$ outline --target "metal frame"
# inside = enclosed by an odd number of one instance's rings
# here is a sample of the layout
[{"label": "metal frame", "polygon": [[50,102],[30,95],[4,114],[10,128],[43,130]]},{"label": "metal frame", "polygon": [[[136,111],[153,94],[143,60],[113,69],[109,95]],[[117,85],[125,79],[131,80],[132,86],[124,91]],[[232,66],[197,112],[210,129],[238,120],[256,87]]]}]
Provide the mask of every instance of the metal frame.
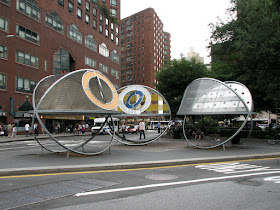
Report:
[{"label": "metal frame", "polygon": [[[33,113],[32,125],[31,128],[34,128],[35,117],[41,125],[44,130],[55,143],[62,147],[62,150],[56,151],[48,148],[42,144],[38,138],[34,135],[35,140],[40,144],[42,148],[48,151],[53,152],[67,152],[71,152],[82,155],[96,155],[101,153],[107,150],[111,145],[115,131],[113,128],[113,135],[109,141],[108,140],[108,145],[104,147],[104,148],[97,152],[83,152],[76,150],[82,148],[84,151],[84,146],[92,140],[95,136],[94,134],[86,140],[71,149],[63,144],[56,138],[50,133],[44,125],[39,115],[40,114],[50,114],[48,115],[56,114],[60,114],[64,115],[69,114],[79,115],[92,114],[102,114],[106,116],[106,120],[101,127],[100,130],[108,123],[108,118],[112,118],[112,114],[119,113],[111,110],[105,110],[101,107],[91,101],[94,105],[97,105],[101,109],[93,110],[79,110],[75,109],[67,110],[61,110],[53,109],[43,110],[37,109],[41,106],[42,101],[47,95],[50,90],[57,84],[64,79],[65,79],[71,75],[76,73],[85,72],[84,74],[93,71],[94,75],[98,74],[103,76],[107,81],[106,85],[107,84],[110,88],[112,92],[112,98],[117,97],[115,100],[118,100],[118,96],[115,89],[112,89],[113,85],[108,83],[110,82],[106,77],[96,70],[92,69],[81,69],[67,74],[62,76],[47,88],[47,91],[42,95],[36,107],[36,92],[41,83],[45,80],[51,77],[55,77],[53,75],[46,77],[39,81],[34,90],[32,99],[34,112]],[[100,78],[96,75],[97,79],[99,88],[98,88],[100,96],[104,99],[103,102],[106,103],[105,95],[104,94],[100,80]],[[85,90],[85,94],[87,94]]]},{"label": "metal frame", "polygon": [[[184,116],[183,129],[183,134],[188,144],[192,145],[194,147],[202,149],[209,149],[217,147],[223,145],[224,147],[224,144],[231,140],[239,134],[246,124],[249,118],[253,119],[252,118],[253,108],[253,101],[249,90],[247,89],[250,95],[252,104],[251,102],[251,107],[248,107],[247,104],[241,96],[234,89],[229,86],[231,84],[236,84],[242,86],[245,88],[247,87],[241,83],[232,81],[224,82],[211,78],[201,78],[193,81],[193,82],[197,82],[199,80],[208,80],[219,83],[220,84],[226,87],[232,91],[239,99],[245,107],[246,108],[246,112],[242,113],[239,112],[235,114],[243,114],[247,115],[243,123],[240,127],[234,134],[224,141],[218,144],[211,146],[201,146],[193,144],[187,137],[185,131],[185,126],[186,118],[187,116],[196,115],[193,113],[189,115],[186,112]],[[202,114],[205,115],[216,115],[227,114],[225,113],[214,113],[210,112],[208,113],[206,112]],[[250,131],[247,137],[248,139],[252,131],[252,122],[251,125]],[[183,103],[184,98],[183,97],[179,110],[181,110]],[[188,90],[188,86],[185,91],[184,96],[185,96]],[[183,113],[178,113],[181,114]],[[228,113],[231,114],[233,113]],[[200,114],[195,114],[198,115]]]},{"label": "metal frame", "polygon": [[[135,146],[141,146],[146,145],[153,142],[157,140],[163,135],[164,135],[168,128],[171,123],[171,110],[169,105],[167,101],[162,94],[155,90],[147,86],[141,85],[129,85],[131,86],[126,86],[119,89],[118,90],[117,92],[119,93],[124,90],[128,88],[129,91],[126,92],[137,91],[142,88],[144,88],[150,90],[150,91],[155,93],[160,96],[168,107],[169,111],[169,113],[157,114],[148,114],[142,113],[146,110],[141,110],[139,114],[134,114],[124,113],[124,111],[122,109],[123,113],[120,115],[113,115],[113,117],[143,117],[162,116],[169,116],[169,123],[166,129],[161,133],[157,136],[153,138],[145,140],[137,140],[137,141],[126,138],[123,139],[118,133],[114,134],[119,138],[114,137],[114,139],[126,145]],[[119,100],[123,100],[123,98],[119,98]],[[149,105],[146,109],[151,105],[149,103]],[[129,87],[130,88],[132,89],[129,90]],[[121,109],[120,105],[119,108]]]}]

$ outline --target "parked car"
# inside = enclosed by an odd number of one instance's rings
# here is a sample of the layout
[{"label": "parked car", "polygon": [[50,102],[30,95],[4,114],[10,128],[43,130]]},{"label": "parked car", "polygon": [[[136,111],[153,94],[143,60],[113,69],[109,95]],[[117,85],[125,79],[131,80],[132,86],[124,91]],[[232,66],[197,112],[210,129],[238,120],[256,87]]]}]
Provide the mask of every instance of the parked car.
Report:
[{"label": "parked car", "polygon": [[137,134],[139,131],[139,126],[137,125],[131,125],[127,127],[126,132],[128,133],[130,133],[135,134],[133,133]]}]

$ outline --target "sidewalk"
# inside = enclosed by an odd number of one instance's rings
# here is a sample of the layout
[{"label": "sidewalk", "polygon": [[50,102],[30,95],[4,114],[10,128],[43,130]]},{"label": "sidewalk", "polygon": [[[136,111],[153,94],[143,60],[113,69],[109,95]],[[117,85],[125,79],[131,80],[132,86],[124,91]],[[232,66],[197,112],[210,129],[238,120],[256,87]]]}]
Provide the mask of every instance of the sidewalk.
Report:
[{"label": "sidewalk", "polygon": [[[227,145],[225,151],[220,147],[212,149],[199,149],[192,147],[186,147],[186,139],[174,139],[169,136],[163,136],[156,142],[143,146],[130,146],[124,145],[114,140],[109,150],[95,156],[83,156],[72,154],[67,159],[67,154],[55,153],[54,154],[39,148],[32,135],[27,137],[23,135],[15,138],[0,137],[0,148],[2,143],[11,143],[8,145],[15,145],[11,142],[23,141],[32,140],[30,149],[22,150],[19,152],[9,152],[2,151],[1,155],[0,176],[22,175],[27,174],[55,173],[83,171],[111,170],[116,169],[141,168],[190,164],[229,161],[229,160],[236,161],[251,159],[272,158],[280,158],[280,144],[272,145],[268,144],[267,140],[259,139],[249,139],[240,145]],[[57,136],[68,136],[71,134],[65,133],[54,135]],[[47,134],[41,134],[38,138],[47,138]]]}]

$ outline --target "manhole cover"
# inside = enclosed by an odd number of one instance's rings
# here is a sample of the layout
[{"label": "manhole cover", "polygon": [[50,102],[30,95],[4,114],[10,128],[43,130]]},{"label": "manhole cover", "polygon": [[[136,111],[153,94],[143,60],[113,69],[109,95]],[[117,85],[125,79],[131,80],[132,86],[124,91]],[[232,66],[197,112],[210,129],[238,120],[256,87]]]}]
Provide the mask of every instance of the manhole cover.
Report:
[{"label": "manhole cover", "polygon": [[155,180],[163,180],[161,181],[166,180],[173,180],[178,178],[178,177],[174,175],[164,174],[151,174],[153,175],[149,175],[145,176],[146,179]]}]

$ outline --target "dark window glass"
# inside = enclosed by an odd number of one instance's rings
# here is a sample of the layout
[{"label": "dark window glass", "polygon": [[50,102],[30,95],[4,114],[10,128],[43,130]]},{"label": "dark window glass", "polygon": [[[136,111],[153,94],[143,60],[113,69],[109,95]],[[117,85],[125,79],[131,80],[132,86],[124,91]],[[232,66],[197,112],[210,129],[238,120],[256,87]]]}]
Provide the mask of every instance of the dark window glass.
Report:
[{"label": "dark window glass", "polygon": [[55,53],[54,52],[53,59],[53,74],[55,75],[63,73],[65,73],[69,72],[70,68],[70,55],[69,51],[66,50],[62,48]]},{"label": "dark window glass", "polygon": [[7,47],[3,45],[0,45],[0,58],[7,58]]},{"label": "dark window glass", "polygon": [[58,0],[58,4],[62,6],[64,6],[64,0]]},{"label": "dark window glass", "polygon": [[73,14],[74,7],[73,3],[69,1],[68,4],[68,11]]},{"label": "dark window glass", "polygon": [[0,88],[2,89],[6,89],[6,74],[0,73]]}]

